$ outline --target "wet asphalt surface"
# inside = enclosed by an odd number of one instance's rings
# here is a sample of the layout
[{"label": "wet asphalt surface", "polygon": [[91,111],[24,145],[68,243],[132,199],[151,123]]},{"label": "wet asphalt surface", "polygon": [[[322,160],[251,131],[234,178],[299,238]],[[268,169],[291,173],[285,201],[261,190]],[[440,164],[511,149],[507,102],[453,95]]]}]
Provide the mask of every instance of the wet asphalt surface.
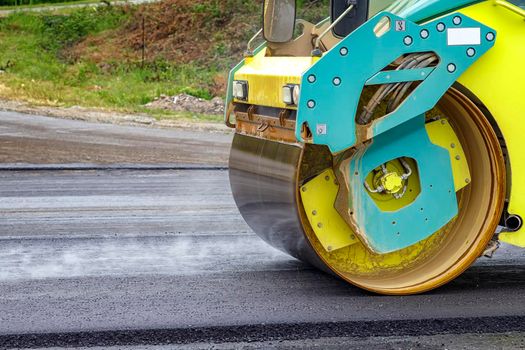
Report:
[{"label": "wet asphalt surface", "polygon": [[[430,348],[524,348],[525,312],[525,258],[521,250],[506,246],[499,249],[493,259],[483,259],[454,282],[430,293],[407,297],[388,297],[369,294],[314,269],[268,246],[257,238],[243,222],[231,197],[224,160],[230,135],[202,135],[130,127],[133,138],[129,140],[126,128],[50,119],[0,113],[0,156],[6,161],[0,169],[0,348],[98,348],[102,349],[237,348],[300,348],[333,349],[370,347],[379,349]],[[112,144],[140,159],[147,159],[146,152],[164,166],[148,170],[149,165],[131,166],[106,149]],[[16,153],[16,162],[6,151],[6,140],[22,145],[45,141],[47,148],[38,148],[24,163],[23,152]],[[193,148],[218,162],[190,167],[180,165],[192,159],[186,153]],[[143,140],[158,142],[154,150],[143,151]],[[81,154],[68,164],[55,165],[57,159],[69,159],[76,154]],[[87,157],[108,160],[100,163],[88,163]],[[82,140],[86,130],[94,135]],[[184,142],[172,141],[176,133]],[[61,134],[53,133],[58,127],[64,130]],[[63,141],[71,144],[63,149]]]}]

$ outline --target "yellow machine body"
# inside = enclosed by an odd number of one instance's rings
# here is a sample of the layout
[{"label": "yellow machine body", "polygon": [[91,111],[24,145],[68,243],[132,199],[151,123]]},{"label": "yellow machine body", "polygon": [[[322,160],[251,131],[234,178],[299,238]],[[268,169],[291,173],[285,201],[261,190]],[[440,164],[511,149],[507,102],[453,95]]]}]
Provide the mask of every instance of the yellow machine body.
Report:
[{"label": "yellow machine body", "polygon": [[[486,1],[461,10],[460,12],[495,29],[497,33],[497,39],[494,47],[482,57],[465,73],[460,77],[459,82],[475,95],[490,112],[503,136],[507,149],[509,161],[508,177],[509,189],[509,201],[508,212],[525,217],[525,146],[524,142],[525,128],[524,118],[525,114],[525,43],[523,39],[525,35],[525,11],[504,1]],[[525,229],[515,232],[505,232],[500,235],[500,240],[521,247],[525,247]]]},{"label": "yellow machine body", "polygon": [[296,109],[292,106],[288,106],[283,102],[282,87],[287,84],[300,84],[302,75],[315,62],[315,58],[309,57],[266,57],[266,49],[262,49],[256,56],[245,58],[245,65],[236,72],[235,76],[235,80],[239,80],[248,81],[250,89],[247,101],[235,101],[251,104],[279,108],[285,108]]}]

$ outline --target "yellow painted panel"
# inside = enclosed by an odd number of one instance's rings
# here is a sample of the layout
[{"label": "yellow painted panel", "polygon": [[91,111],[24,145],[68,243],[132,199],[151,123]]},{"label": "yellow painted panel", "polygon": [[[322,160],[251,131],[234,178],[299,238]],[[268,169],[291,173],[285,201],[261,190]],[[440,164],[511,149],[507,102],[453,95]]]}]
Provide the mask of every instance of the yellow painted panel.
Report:
[{"label": "yellow painted panel", "polygon": [[307,70],[311,67],[314,62],[314,58],[310,57],[265,57],[266,50],[263,50],[252,58],[246,59],[246,64],[236,72],[234,79],[248,81],[248,101],[235,101],[238,102],[280,108],[292,108],[283,102],[282,87],[287,84],[300,84],[302,75]]},{"label": "yellow painted panel", "polygon": [[465,154],[457,136],[446,119],[443,119],[425,124],[427,132],[432,143],[448,150],[450,155],[451,165],[453,173],[455,188],[456,192],[463,188],[470,183],[471,178],[469,169]]},{"label": "yellow painted panel", "polygon": [[301,187],[301,197],[307,217],[318,239],[326,251],[331,252],[358,242],[356,237],[353,232],[334,207],[335,201],[339,187],[336,183],[334,173],[332,169],[328,169]]},{"label": "yellow painted panel", "polygon": [[[508,212],[525,217],[525,147],[524,140],[525,131],[525,21],[523,16],[502,6],[498,6],[492,1],[486,1],[461,10],[460,12],[495,29],[497,33],[495,46],[484,55],[466,72],[460,77],[459,82],[475,94],[491,112],[495,119],[505,138],[511,166],[511,190]],[[523,247],[525,247],[525,229],[516,232],[500,234],[500,239],[505,242]]]}]

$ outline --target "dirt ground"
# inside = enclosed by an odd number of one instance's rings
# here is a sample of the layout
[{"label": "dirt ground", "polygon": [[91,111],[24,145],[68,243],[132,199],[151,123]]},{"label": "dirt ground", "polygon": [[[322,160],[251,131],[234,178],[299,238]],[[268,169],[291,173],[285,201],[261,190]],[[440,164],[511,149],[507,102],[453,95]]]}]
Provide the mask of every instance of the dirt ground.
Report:
[{"label": "dirt ground", "polygon": [[[90,36],[63,51],[62,56],[73,61],[79,60],[93,62],[103,69],[111,71],[115,62],[123,62],[132,63],[141,61],[144,48],[145,62],[159,62],[159,60],[179,64],[196,64],[203,67],[214,65],[227,71],[231,64],[229,57],[241,57],[246,45],[247,38],[257,31],[259,11],[255,1],[253,8],[245,5],[238,9],[234,0],[226,1],[204,0],[197,2],[189,0],[166,0],[161,2],[133,7],[123,7],[124,11],[130,12],[131,16],[127,24],[120,28]],[[213,78],[214,82],[210,89],[213,96],[223,96],[227,81],[221,72]],[[251,11],[242,14],[242,9]]]},{"label": "dirt ground", "polygon": [[224,105],[224,101],[221,97],[216,97],[209,101],[186,94],[179,94],[174,96],[170,96],[162,95],[146,105],[147,108],[161,109],[175,111],[183,111],[213,115],[223,115],[225,110]]}]

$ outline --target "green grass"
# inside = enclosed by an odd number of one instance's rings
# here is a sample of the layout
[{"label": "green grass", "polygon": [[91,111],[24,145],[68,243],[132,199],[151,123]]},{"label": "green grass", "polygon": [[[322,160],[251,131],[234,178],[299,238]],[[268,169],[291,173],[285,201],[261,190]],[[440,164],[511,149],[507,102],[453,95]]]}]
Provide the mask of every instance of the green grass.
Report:
[{"label": "green grass", "polygon": [[0,11],[5,10],[22,10],[35,8],[58,7],[70,5],[83,4],[96,4],[101,2],[98,0],[73,0],[69,1],[59,1],[55,3],[48,2],[44,3],[38,3],[34,2],[32,5],[27,3],[18,5],[0,5]]},{"label": "green grass", "polygon": [[98,107],[131,112],[145,111],[142,106],[161,94],[170,95],[185,92],[198,97],[209,98],[213,97],[207,89],[202,87],[212,82],[217,72],[212,69],[204,70],[192,65],[174,65],[161,60],[156,60],[145,64],[112,62],[108,68],[102,68],[93,63],[80,61],[71,63],[65,58],[61,58],[61,49],[70,45],[88,35],[118,27],[129,18],[129,12],[117,7],[102,7],[77,10],[67,16],[44,14],[16,13],[0,20],[0,68],[7,72],[0,75],[0,97],[23,100],[33,103],[58,106],[70,106],[77,105],[89,107]]}]

